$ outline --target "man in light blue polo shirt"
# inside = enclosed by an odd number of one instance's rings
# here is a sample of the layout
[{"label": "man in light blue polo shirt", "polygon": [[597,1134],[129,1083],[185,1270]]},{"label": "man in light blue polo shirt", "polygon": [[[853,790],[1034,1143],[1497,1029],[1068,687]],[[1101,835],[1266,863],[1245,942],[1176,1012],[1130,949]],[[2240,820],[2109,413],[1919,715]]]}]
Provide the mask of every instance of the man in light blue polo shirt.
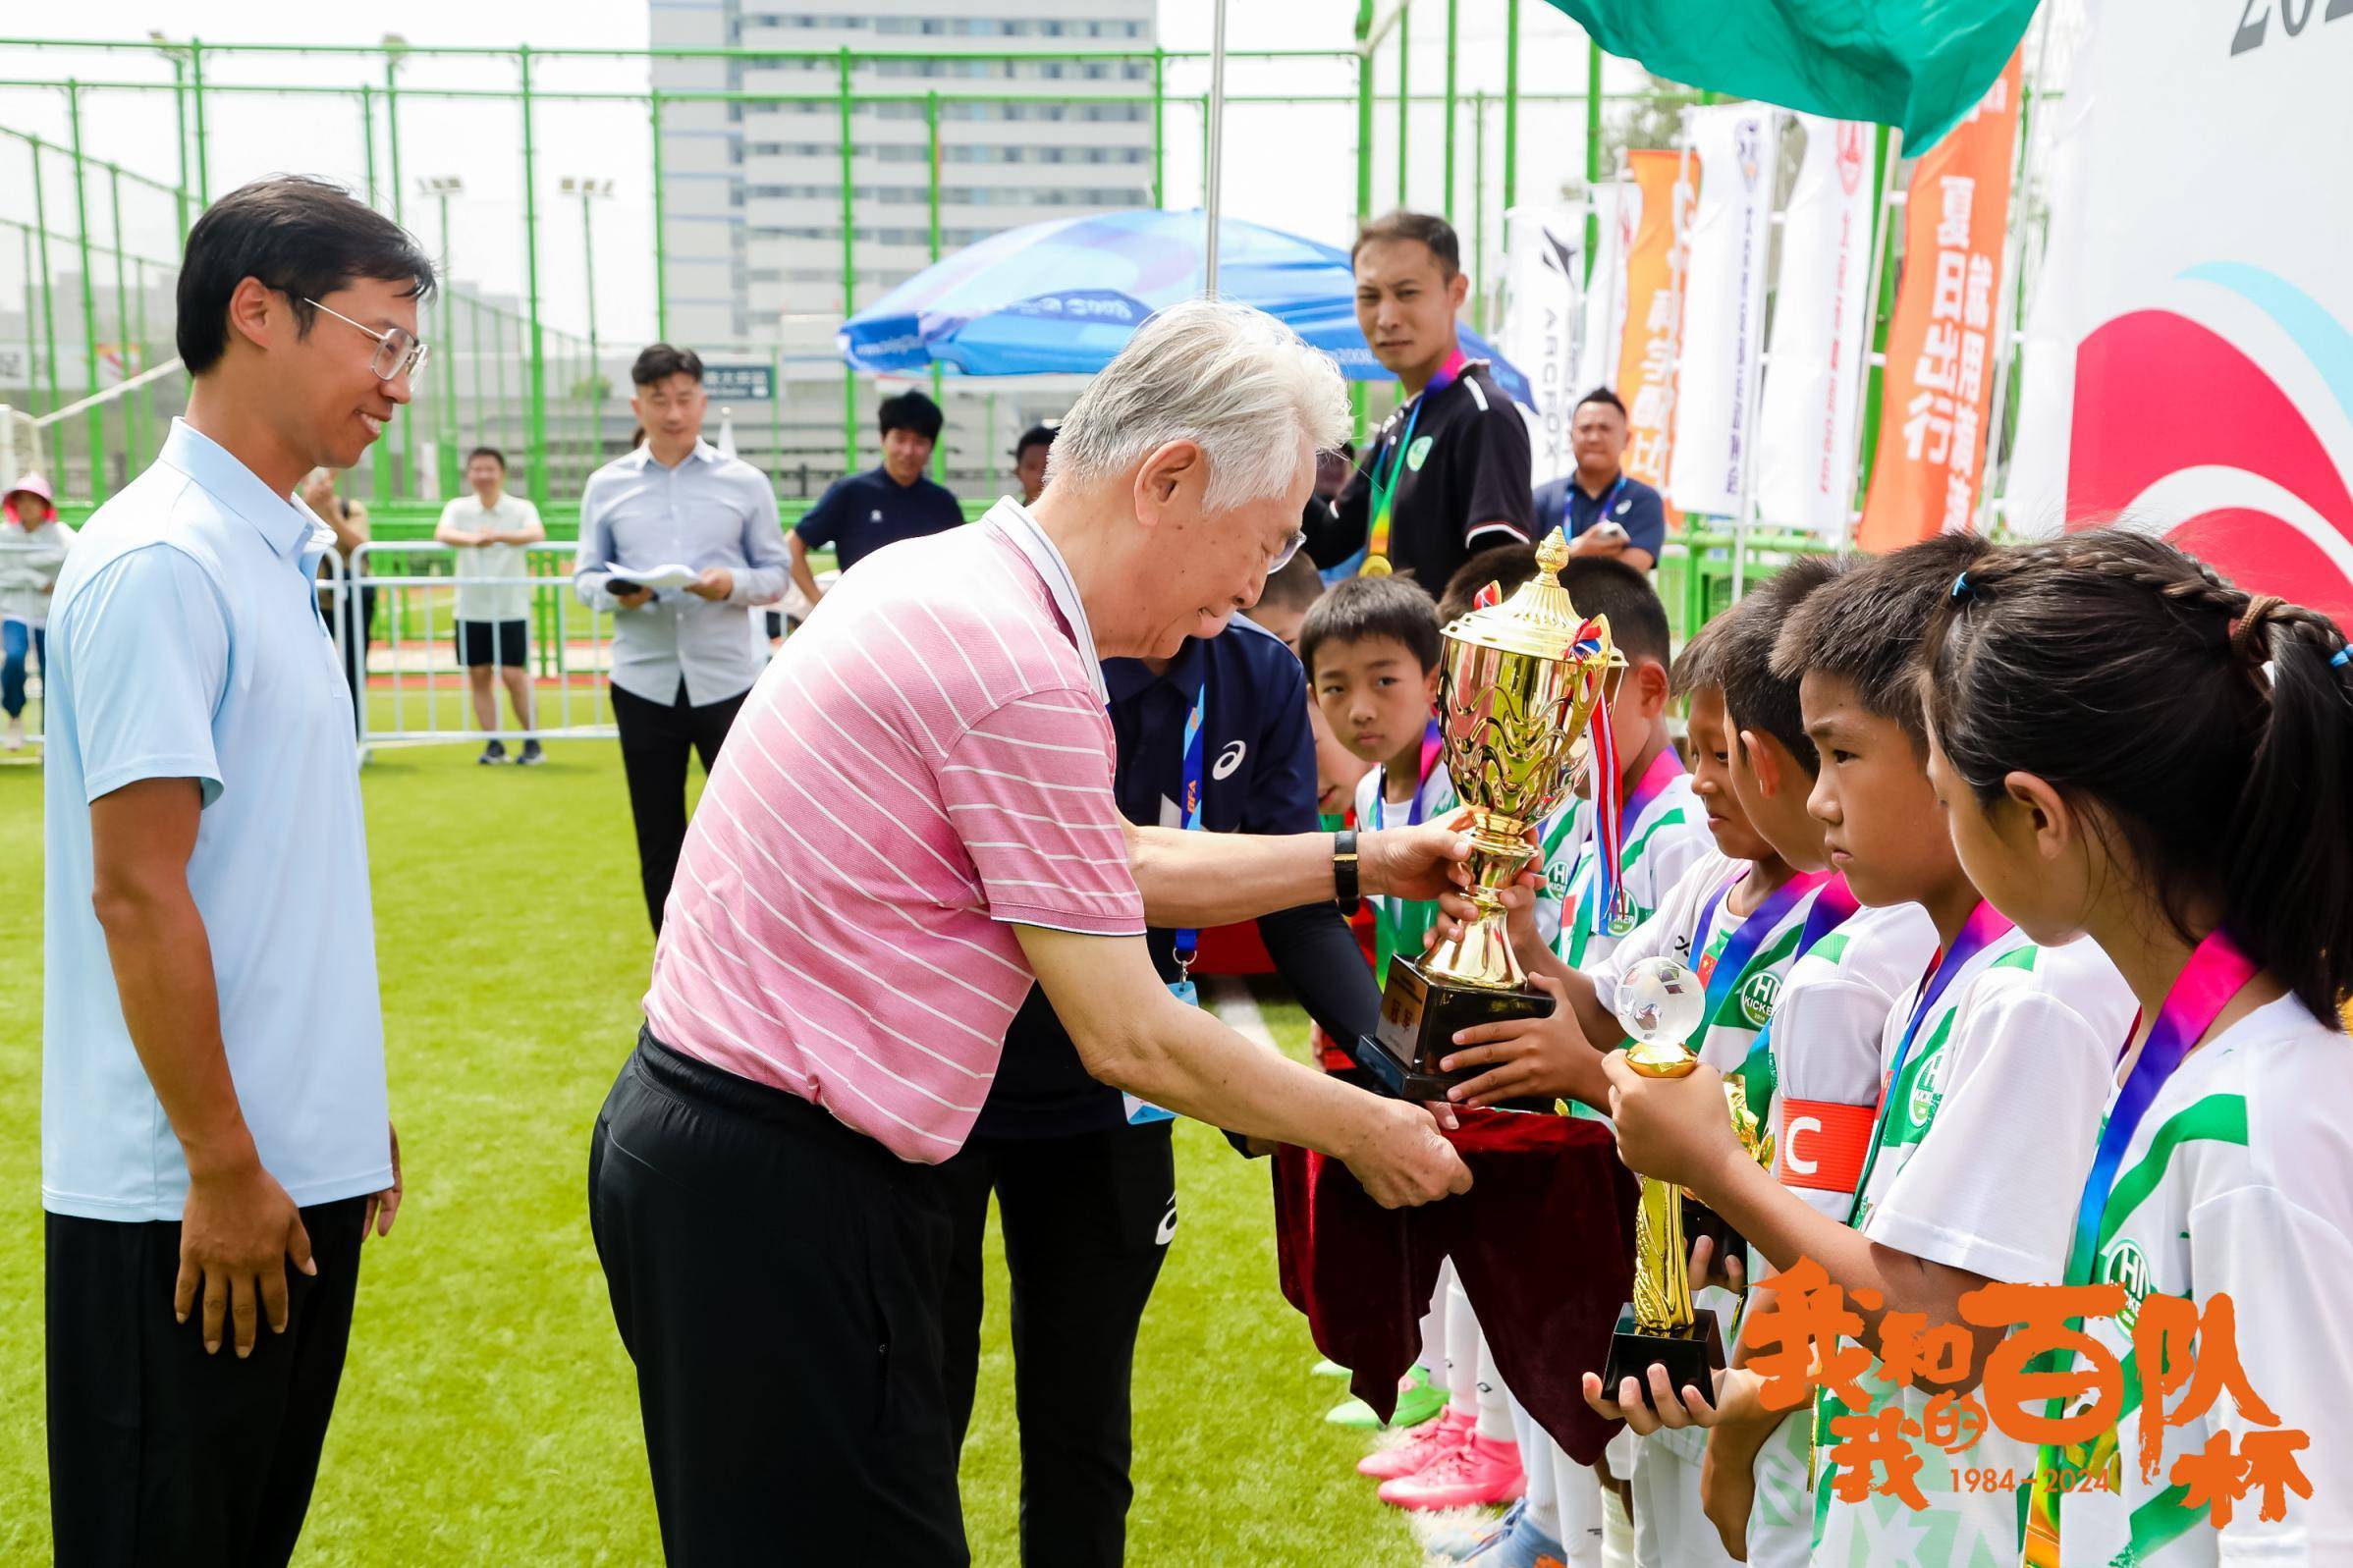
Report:
[{"label": "man in light blue polo shirt", "polygon": [[291,495],[311,467],[351,468],[410,396],[419,299],[433,287],[432,265],[408,234],[332,185],[278,176],[228,194],[190,231],[179,288],[178,343],[192,388],[155,464],[95,514],[71,550],[53,596],[45,784],[47,872],[42,1135],[50,1484],[57,1563],[285,1563],[299,1537],[343,1365],[362,1235],[389,1232],[402,1185],[389,1119],[365,849],[348,692],[314,597],[313,572],[332,533]]}]

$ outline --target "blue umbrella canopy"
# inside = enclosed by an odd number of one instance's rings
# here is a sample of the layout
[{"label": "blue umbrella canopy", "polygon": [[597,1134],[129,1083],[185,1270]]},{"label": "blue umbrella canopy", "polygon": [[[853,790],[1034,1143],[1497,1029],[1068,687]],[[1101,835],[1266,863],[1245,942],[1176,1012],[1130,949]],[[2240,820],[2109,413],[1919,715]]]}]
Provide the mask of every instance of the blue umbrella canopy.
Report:
[{"label": "blue umbrella canopy", "polygon": [[[1131,209],[1029,225],[991,236],[910,278],[839,329],[837,345],[846,361],[866,372],[907,374],[940,363],[973,376],[1092,373],[1103,368],[1150,314],[1199,294],[1205,272],[1203,212]],[[1265,310],[1334,356],[1350,379],[1387,380],[1392,374],[1376,361],[1353,316],[1354,282],[1347,253],[1340,248],[1245,221],[1225,217],[1219,224],[1219,295]],[[1462,328],[1464,352],[1490,361],[1498,383],[1521,403],[1534,403],[1528,381],[1477,334]]]}]

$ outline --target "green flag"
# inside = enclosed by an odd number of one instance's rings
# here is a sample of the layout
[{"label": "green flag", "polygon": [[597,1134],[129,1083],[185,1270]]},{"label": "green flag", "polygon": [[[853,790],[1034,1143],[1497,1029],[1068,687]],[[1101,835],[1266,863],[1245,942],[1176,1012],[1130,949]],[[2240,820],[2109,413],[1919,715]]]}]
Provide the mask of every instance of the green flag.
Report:
[{"label": "green flag", "polygon": [[1833,117],[1894,126],[1902,132],[1907,155],[1925,150],[1974,106],[2003,69],[2031,20],[2036,0],[1550,0],[1611,53],[1633,59],[1658,76],[1697,87]]}]

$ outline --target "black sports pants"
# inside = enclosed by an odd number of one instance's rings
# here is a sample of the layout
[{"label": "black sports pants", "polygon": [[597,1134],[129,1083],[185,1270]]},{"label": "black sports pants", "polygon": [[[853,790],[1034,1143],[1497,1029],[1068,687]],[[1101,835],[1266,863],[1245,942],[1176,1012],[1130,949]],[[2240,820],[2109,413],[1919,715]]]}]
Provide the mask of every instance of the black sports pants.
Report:
[{"label": "black sports pants", "polygon": [[1117,1568],[1123,1560],[1125,1516],[1133,1493],[1129,1479],[1131,1366],[1140,1322],[1176,1223],[1171,1122],[1058,1138],[976,1140],[940,1167],[951,1183],[954,1240],[946,1303],[945,1363],[954,1435],[959,1449],[973,1404],[983,1302],[981,1261],[989,1193],[997,1194],[1011,1282],[1012,1332],[1021,1457],[1020,1544],[1024,1568]]},{"label": "black sports pants", "polygon": [[262,1322],[251,1356],[240,1360],[227,1325],[220,1351],[206,1355],[196,1315],[180,1325],[172,1312],[181,1234],[179,1222],[130,1222],[44,1216],[48,1447],[55,1561],[62,1568],[95,1565],[282,1565],[290,1558],[301,1529],[338,1388],[353,1315],[365,1199],[356,1197],[301,1210],[318,1272],[307,1276],[288,1268],[289,1322],[282,1335]]},{"label": "black sports pants", "polygon": [[747,692],[703,706],[690,705],[683,678],[674,704],[665,705],[634,695],[616,685],[611,688],[638,851],[642,887],[651,925],[657,937],[686,829],[685,788],[689,752],[698,755],[707,777]]},{"label": "black sports pants", "polygon": [[940,1167],[907,1162],[805,1101],[679,1054],[645,1033],[610,1092],[593,1134],[589,1167],[589,1217],[621,1337],[634,1364],[665,1555],[672,1567],[845,1563],[866,1568],[960,1568],[968,1562],[940,1360],[940,1307],[950,1240]]}]

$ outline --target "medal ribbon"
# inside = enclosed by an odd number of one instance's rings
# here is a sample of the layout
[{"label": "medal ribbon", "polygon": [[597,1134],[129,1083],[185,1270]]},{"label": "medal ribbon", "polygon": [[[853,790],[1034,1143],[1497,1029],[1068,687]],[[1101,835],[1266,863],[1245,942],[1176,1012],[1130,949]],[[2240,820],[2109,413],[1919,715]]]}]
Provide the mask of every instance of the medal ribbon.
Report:
[{"label": "medal ribbon", "polygon": [[[1595,667],[1590,676],[1598,688],[1588,720],[1592,746],[1591,765],[1596,835],[1600,845],[1595,864],[1596,898],[1592,912],[1593,934],[1606,934],[1611,924],[1632,907],[1622,885],[1621,857],[1626,830],[1635,813],[1620,809],[1619,792],[1622,788],[1615,738],[1607,702],[1611,694],[1607,669]],[[1579,658],[1598,656],[1604,645],[1604,622],[1588,619],[1572,641],[1572,653]],[[1640,784],[1647,787],[1658,770],[1656,762]]]},{"label": "medal ribbon", "polygon": [[[1206,704],[1206,679],[1198,688],[1184,727],[1179,810],[1181,829],[1189,833],[1201,827],[1205,741],[1203,734]],[[1189,967],[1197,955],[1198,929],[1180,929],[1174,932],[1174,954],[1182,978],[1189,977]]]},{"label": "medal ribbon", "polygon": [[[1376,454],[1370,477],[1372,493],[1372,515],[1364,572],[1377,575],[1388,573],[1391,527],[1395,490],[1402,473],[1421,408],[1457,379],[1470,362],[1459,347],[1454,349],[1421,392],[1410,400],[1402,429],[1387,468],[1387,480],[1382,477],[1380,460]],[[1371,566],[1376,560],[1382,564],[1378,568]]]},{"label": "medal ribbon", "polygon": [[[2092,1283],[2102,1245],[2104,1217],[2127,1147],[2158,1094],[2222,1010],[2259,974],[2259,968],[2218,927],[2201,942],[2169,989],[2156,1020],[2107,1114],[2078,1205],[2065,1278],[2068,1285]],[[2116,1452],[2112,1430],[2066,1448],[2044,1444],[2038,1454],[2023,1560],[2031,1568],[2058,1563],[2058,1503],[2063,1471],[2088,1469]],[[2056,1370],[2064,1372],[2073,1356],[2056,1354]],[[2051,1414],[2061,1415],[2060,1402],[2053,1399]]]},{"label": "medal ribbon", "polygon": [[[1599,838],[1593,876],[1588,879],[1577,916],[1595,935],[1607,935],[1613,906],[1623,896],[1622,877],[1627,868],[1621,864],[1625,843],[1646,811],[1685,770],[1672,745],[1664,747],[1614,815],[1596,817],[1595,830]],[[1610,726],[1606,709],[1595,723],[1593,766],[1597,776],[1605,766],[1603,754]],[[1614,777],[1614,743],[1608,745],[1608,767]]]},{"label": "medal ribbon", "polygon": [[[1799,901],[1831,880],[1829,871],[1796,874],[1772,891],[1730,935],[1717,960],[1704,971],[1705,1002],[1698,1034],[1702,1040],[1726,997],[1730,995],[1761,946]],[[1708,933],[1722,900],[1748,873],[1737,869],[1725,879],[1702,906],[1690,946],[1697,969],[1700,965]]]},{"label": "medal ribbon", "polygon": [[[1386,978],[1389,960],[1410,941],[1414,943],[1413,951],[1419,952],[1419,937],[1426,931],[1433,905],[1385,897],[1375,900],[1376,924],[1376,974]],[[1443,730],[1435,715],[1427,724],[1420,749],[1417,783],[1409,808],[1408,826],[1418,826],[1424,818],[1429,781],[1443,753]],[[1387,805],[1387,776],[1384,768],[1373,797],[1372,826],[1375,832],[1384,828]],[[1418,911],[1413,930],[1406,929],[1405,911]]]},{"label": "medal ribbon", "polygon": [[[1806,917],[1798,945],[1790,958],[1791,968],[1821,941],[1858,912],[1860,905],[1842,874],[1833,874],[1821,884]],[[1778,1071],[1770,1052],[1774,1018],[1769,1018],[1755,1040],[1738,1074],[1748,1092],[1750,1108],[1763,1119],[1778,1084]]]}]

